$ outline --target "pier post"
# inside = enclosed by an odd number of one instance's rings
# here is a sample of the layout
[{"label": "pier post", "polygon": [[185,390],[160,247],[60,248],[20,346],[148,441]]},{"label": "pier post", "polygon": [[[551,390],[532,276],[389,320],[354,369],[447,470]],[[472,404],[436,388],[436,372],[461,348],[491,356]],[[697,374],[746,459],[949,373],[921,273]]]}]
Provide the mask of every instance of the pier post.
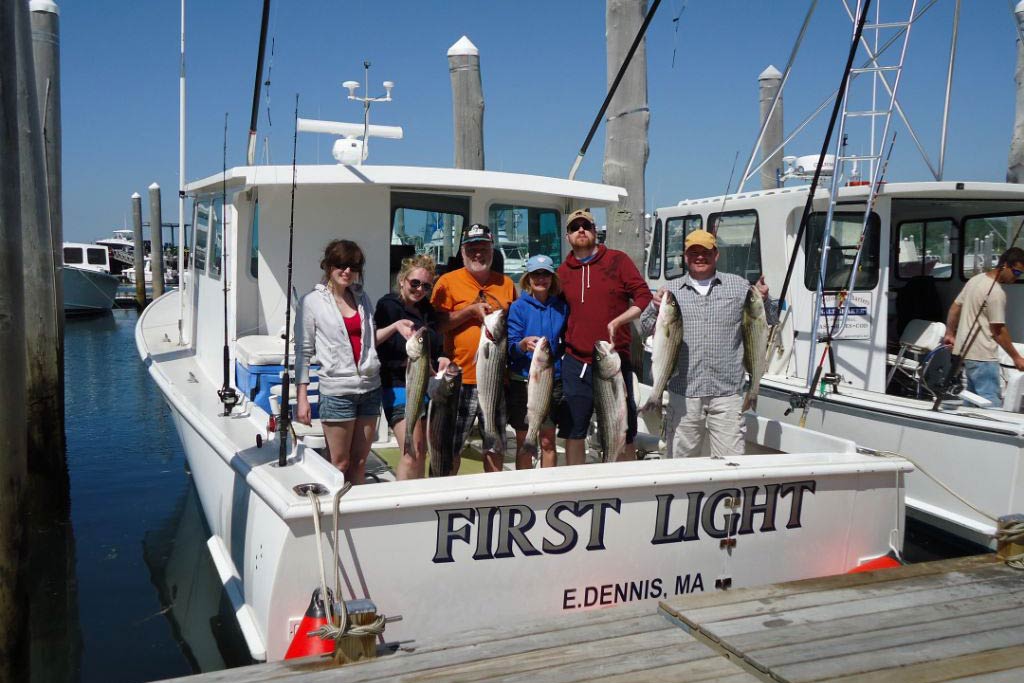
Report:
[{"label": "pier post", "polygon": [[164,294],[163,249],[162,237],[163,233],[160,186],[155,182],[149,186],[151,258],[153,277],[153,285],[152,298],[156,299]]},{"label": "pier post", "polygon": [[1017,24],[1015,35],[1017,36],[1017,61],[1015,73],[1016,91],[1016,97],[1015,118],[1011,143],[1010,147],[1006,180],[1011,183],[1024,183],[1024,44],[1021,40],[1021,32],[1024,27],[1024,0],[1015,6],[1015,17]]},{"label": "pier post", "polygon": [[24,536],[23,490],[27,473],[25,415],[25,337],[22,278],[21,183],[17,82],[18,67],[16,43],[18,3],[0,3],[0,279],[0,352],[5,360],[0,366],[0,417],[0,558],[0,680],[26,680],[29,672],[29,637],[26,580],[27,572],[21,571],[25,550]]},{"label": "pier post", "polygon": [[[629,194],[625,200],[609,208],[607,213],[606,242],[609,247],[625,251],[642,272],[643,268],[645,229],[645,195],[644,176],[649,154],[648,131],[650,117],[647,95],[646,37],[639,45],[609,105],[606,120],[605,156],[603,167],[603,183],[624,187]],[[609,85],[615,78],[646,14],[647,0],[606,0],[607,77]]]},{"label": "pier post", "polygon": [[456,168],[479,170],[484,170],[483,119],[484,113],[484,102],[478,49],[466,36],[462,36],[447,52],[451,82],[453,101],[454,139],[454,164]]},{"label": "pier post", "polygon": [[[782,162],[783,152],[781,148],[783,137],[783,102],[781,96],[765,127],[761,147],[762,161],[775,149],[780,148],[761,169],[760,173],[762,189],[773,189],[778,187],[782,171]],[[763,124],[768,116],[773,101],[781,85],[782,74],[773,65],[769,65],[758,77],[759,90],[760,120]]]},{"label": "pier post", "polygon": [[137,193],[133,193],[131,197],[132,203],[133,233],[133,249],[135,276],[136,305],[140,309],[145,308],[146,302],[144,260],[145,256],[142,226],[142,219],[141,196]]}]

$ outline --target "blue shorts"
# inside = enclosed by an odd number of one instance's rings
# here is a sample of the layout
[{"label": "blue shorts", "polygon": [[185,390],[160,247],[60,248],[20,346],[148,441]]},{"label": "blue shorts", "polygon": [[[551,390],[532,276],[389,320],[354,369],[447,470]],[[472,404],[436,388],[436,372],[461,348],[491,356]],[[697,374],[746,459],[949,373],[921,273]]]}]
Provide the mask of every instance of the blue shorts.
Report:
[{"label": "blue shorts", "polygon": [[[566,353],[562,361],[562,391],[563,395],[560,413],[558,417],[558,437],[565,439],[584,439],[587,435],[593,413],[593,370],[592,365],[584,363]],[[631,364],[628,357],[621,354],[621,369],[626,389],[627,407],[627,423],[626,444],[633,443],[637,432],[637,410],[633,390],[633,377]]]},{"label": "blue shorts", "polygon": [[[393,427],[399,422],[405,419],[406,390],[404,386],[397,386],[393,387],[381,387],[381,394],[384,413],[389,427]],[[425,393],[423,402],[424,404],[424,409],[421,415],[422,419],[426,417],[426,408],[430,400]]]},{"label": "blue shorts", "polygon": [[338,396],[321,394],[319,402],[319,418],[325,422],[341,422],[350,421],[360,418],[375,418],[379,416],[381,408],[381,390],[377,388],[365,393],[342,395]]}]

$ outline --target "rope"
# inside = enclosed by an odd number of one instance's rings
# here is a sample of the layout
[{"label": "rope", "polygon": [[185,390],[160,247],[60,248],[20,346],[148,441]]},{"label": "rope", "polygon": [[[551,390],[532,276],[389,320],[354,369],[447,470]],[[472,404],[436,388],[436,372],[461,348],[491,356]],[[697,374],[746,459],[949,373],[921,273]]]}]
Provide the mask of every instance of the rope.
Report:
[{"label": "rope", "polygon": [[[340,500],[352,487],[352,482],[346,481],[344,485],[337,491],[333,499],[333,508],[334,574],[336,595],[338,595],[340,604],[339,625],[342,635],[349,628],[347,607],[341,591],[340,568],[339,522],[340,512]],[[335,635],[336,640],[342,636]],[[328,623],[333,625],[333,619]]]},{"label": "rope", "polygon": [[[317,557],[319,568],[321,597],[324,602],[327,618],[329,624],[333,623],[333,606],[331,597],[327,590],[325,564],[324,566],[321,530],[320,522],[321,512],[318,495],[310,488],[307,492],[307,496],[311,502],[313,510],[313,520],[317,550]],[[342,608],[344,611],[344,601],[341,599]]]},{"label": "rope", "polygon": [[[926,469],[918,462],[909,456],[893,451],[878,451],[866,448],[860,448],[859,451],[882,458],[902,458],[914,466],[919,472],[933,481],[940,486],[949,494],[982,516],[998,525],[1000,520],[995,516],[983,510],[966,499],[948,486],[940,479]],[[992,537],[999,543],[1016,543],[1024,540],[1024,522],[1013,522],[1002,528],[997,528]],[[1003,558],[1006,565],[1015,569],[1024,569],[1024,553],[1020,553]],[[897,472],[897,486],[899,483],[899,476]]]}]

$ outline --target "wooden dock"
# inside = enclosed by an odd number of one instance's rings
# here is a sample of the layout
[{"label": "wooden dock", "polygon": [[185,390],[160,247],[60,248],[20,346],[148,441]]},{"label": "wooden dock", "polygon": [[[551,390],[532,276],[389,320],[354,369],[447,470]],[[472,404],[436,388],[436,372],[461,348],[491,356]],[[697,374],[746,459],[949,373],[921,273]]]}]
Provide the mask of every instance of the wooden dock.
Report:
[{"label": "wooden dock", "polygon": [[836,681],[921,683],[935,681],[1002,683],[1024,681],[1024,572],[1008,567],[991,554],[912,565],[893,569],[672,598],[661,603],[564,614],[557,617],[465,633],[437,646],[383,651],[376,660],[330,669],[329,660],[315,657],[226,670],[187,678],[196,683],[285,680],[359,682],[368,681],[510,681],[564,683],[579,681],[622,683],[684,681],[731,683]]},{"label": "wooden dock", "polygon": [[720,593],[673,598],[661,604],[661,610],[679,623],[685,630],[762,680],[801,682],[819,681],[920,683],[925,681],[1024,682],[1024,572],[1007,567],[992,554],[905,566],[894,569],[787,583]]}]

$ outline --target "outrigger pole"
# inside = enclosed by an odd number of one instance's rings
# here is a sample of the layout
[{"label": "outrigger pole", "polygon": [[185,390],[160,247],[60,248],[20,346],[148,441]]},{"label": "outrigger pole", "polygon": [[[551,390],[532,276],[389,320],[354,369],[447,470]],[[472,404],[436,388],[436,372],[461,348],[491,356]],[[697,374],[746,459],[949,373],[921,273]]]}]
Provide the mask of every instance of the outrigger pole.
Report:
[{"label": "outrigger pole", "polygon": [[263,5],[258,53],[253,95],[246,161],[249,166],[255,165],[255,155],[257,139],[258,111],[263,69],[270,10],[270,0],[264,0]]},{"label": "outrigger pole", "polygon": [[290,406],[290,386],[289,353],[291,338],[291,302],[293,263],[294,217],[297,166],[296,162],[297,146],[299,96],[296,93],[295,108],[295,129],[293,139],[292,180],[288,248],[286,300],[286,319],[284,341],[284,370],[282,381],[281,403],[278,428],[279,440],[278,466],[283,467],[287,465],[287,455],[286,442],[291,429]]},{"label": "outrigger pole", "polygon": [[620,67],[594,120],[576,159],[573,164],[568,176],[568,180],[573,180],[579,168],[606,111],[641,41],[644,37],[648,27],[662,0],[654,0],[643,21]]},{"label": "outrigger pole", "polygon": [[185,346],[184,333],[185,301],[184,273],[185,269],[185,220],[184,216],[185,204],[185,99],[186,92],[185,83],[185,0],[181,0],[180,53],[179,92],[179,181],[178,204],[178,269],[179,315],[178,325],[179,337],[179,346]]},{"label": "outrigger pole", "polygon": [[224,311],[223,309],[223,323],[224,337],[222,362],[223,376],[223,383],[218,395],[224,407],[224,416],[230,415],[232,408],[239,403],[239,396],[235,389],[230,385],[230,354],[228,324],[228,250],[226,185],[226,166],[228,123],[228,115],[226,111],[225,116],[223,150],[221,222],[221,269]]}]

